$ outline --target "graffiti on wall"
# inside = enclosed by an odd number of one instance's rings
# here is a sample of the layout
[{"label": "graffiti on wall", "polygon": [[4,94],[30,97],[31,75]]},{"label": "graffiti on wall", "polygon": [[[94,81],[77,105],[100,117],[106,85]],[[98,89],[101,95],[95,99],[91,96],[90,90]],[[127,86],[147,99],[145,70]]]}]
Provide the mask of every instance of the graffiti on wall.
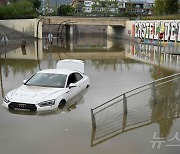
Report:
[{"label": "graffiti on wall", "polygon": [[158,40],[160,39],[164,41],[169,41],[180,42],[180,20],[169,21],[165,20],[163,21],[143,21],[134,22],[132,29],[133,29],[134,33],[133,33],[135,38],[148,39],[154,40]]}]

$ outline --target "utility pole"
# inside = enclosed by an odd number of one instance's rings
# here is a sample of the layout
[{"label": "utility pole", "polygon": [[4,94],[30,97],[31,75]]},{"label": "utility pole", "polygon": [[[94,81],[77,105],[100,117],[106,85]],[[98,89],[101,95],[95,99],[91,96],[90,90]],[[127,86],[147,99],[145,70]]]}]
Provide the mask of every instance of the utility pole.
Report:
[{"label": "utility pole", "polygon": [[56,1],[56,9],[55,7],[56,11],[56,16],[58,13],[58,6],[57,2],[58,4],[57,0]]},{"label": "utility pole", "polygon": [[50,6],[50,2],[51,1],[47,0],[47,5],[49,11]]},{"label": "utility pole", "polygon": [[43,15],[45,15],[45,7],[44,0],[42,0],[42,5],[43,9],[42,7]]}]

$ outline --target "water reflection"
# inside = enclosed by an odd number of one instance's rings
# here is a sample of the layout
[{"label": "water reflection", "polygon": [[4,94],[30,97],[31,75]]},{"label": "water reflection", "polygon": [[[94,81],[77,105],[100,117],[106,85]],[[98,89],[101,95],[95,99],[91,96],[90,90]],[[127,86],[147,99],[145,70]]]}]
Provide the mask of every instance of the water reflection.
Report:
[{"label": "water reflection", "polygon": [[[72,39],[63,41],[67,41],[65,46],[55,40],[52,44],[48,44],[45,39],[41,40],[35,40],[34,43],[27,43],[22,49],[22,45],[15,49],[11,51],[7,52],[1,52],[0,57],[0,64],[1,86],[2,96],[4,96],[3,83],[3,79],[2,74],[4,74],[6,79],[11,73],[14,75],[20,72],[25,76],[25,72],[30,71],[32,74],[42,69],[50,68],[54,68],[58,60],[65,59],[91,59],[93,65],[99,70],[99,68],[104,68],[104,70],[110,69],[116,71],[118,64],[124,64],[128,70],[131,69],[132,64],[141,61],[156,65],[157,67],[152,66],[151,71],[160,78],[161,74],[167,72],[162,69],[162,67],[173,70],[178,71],[180,68],[180,62],[179,64],[180,55],[178,55],[179,50],[179,46],[177,44],[173,45],[164,45],[160,48],[155,44],[147,44],[140,42],[125,41],[112,39],[107,39],[105,34],[100,34],[98,35],[79,35]],[[73,44],[73,52],[67,46],[67,42]],[[132,59],[139,60],[134,62]],[[158,52],[162,48],[162,52]],[[154,69],[158,69],[156,73]],[[131,59],[125,59],[129,57]],[[43,62],[46,61],[46,64]]]},{"label": "water reflection", "polygon": [[91,144],[91,148],[118,135],[133,130],[155,123],[159,125],[159,133],[160,131],[159,137],[166,139],[169,134],[173,124],[176,118],[180,118],[180,76],[178,76],[167,81],[163,84],[159,83],[159,86],[153,87],[131,95],[127,97],[128,105],[128,114],[126,115],[123,114],[123,98],[118,98],[113,100],[107,105],[103,107],[97,108],[95,112],[92,116],[92,122],[93,126],[92,129]]},{"label": "water reflection", "polygon": [[105,59],[91,60],[93,65],[94,65],[97,70],[104,68],[102,69],[107,70],[112,70],[117,71],[115,70],[119,69],[119,65],[121,66],[120,68],[122,71],[122,65],[125,65],[125,69],[126,67],[128,71],[129,70],[133,67],[133,64],[136,64],[141,63],[137,61],[132,59],[128,59],[124,58],[125,59]]},{"label": "water reflection", "polygon": [[[80,37],[76,39],[70,39],[69,45],[70,46],[74,48],[72,48],[70,49],[67,44],[67,41],[65,46],[60,43],[62,42],[58,42],[58,43],[54,40],[53,44],[51,45],[45,43],[44,49],[43,52],[45,58],[49,52],[52,52],[52,55],[54,59],[60,58],[63,59],[67,58],[84,59],[115,59],[124,58],[124,50],[125,50],[123,46],[124,45],[119,42],[116,42],[111,40],[107,40],[105,36],[105,35],[100,34],[102,35],[83,35]],[[70,45],[70,44],[74,44],[72,45]]]},{"label": "water reflection", "polygon": [[[49,64],[48,68],[52,68],[52,60],[69,59],[105,59],[101,61],[106,62],[106,59],[116,59],[116,60],[128,58],[133,59],[144,62],[157,65],[157,66],[175,70],[179,71],[180,67],[179,58],[180,60],[179,50],[180,46],[177,44],[158,45],[153,43],[149,44],[142,42],[128,41],[124,42],[123,40],[107,39],[105,35],[99,34],[101,35],[82,35],[69,40],[63,40],[68,41],[69,45],[73,43],[73,50],[67,47],[67,42],[65,46],[58,42],[58,44],[54,38],[53,44],[47,43],[45,39],[36,41],[32,44],[26,44],[25,53],[21,46],[17,49],[10,52],[6,52],[1,54],[1,59],[20,59],[33,60],[38,61],[39,70],[41,69],[40,62],[42,60],[48,60]],[[106,63],[109,65],[109,62]]]},{"label": "water reflection", "polygon": [[130,57],[128,58],[139,60],[144,62],[149,63],[162,67],[169,69],[173,69],[177,71],[179,71],[180,69],[180,62],[179,64],[180,58],[180,46],[177,42],[177,44],[158,44],[139,42],[128,42],[130,43],[125,45],[126,51],[126,57]]},{"label": "water reflection", "polygon": [[79,34],[77,35],[72,36],[68,39],[67,40],[66,36],[60,38],[57,38],[57,41],[53,43],[55,45],[62,48],[66,48],[70,51],[81,50],[85,49],[89,49],[104,50],[108,48],[108,42],[106,38],[107,36],[104,34],[92,34],[88,35],[84,34]]},{"label": "water reflection", "polygon": [[1,92],[2,96],[1,94],[2,98],[4,98],[4,90],[3,83],[2,74],[1,63],[0,66],[0,82],[1,88]]}]

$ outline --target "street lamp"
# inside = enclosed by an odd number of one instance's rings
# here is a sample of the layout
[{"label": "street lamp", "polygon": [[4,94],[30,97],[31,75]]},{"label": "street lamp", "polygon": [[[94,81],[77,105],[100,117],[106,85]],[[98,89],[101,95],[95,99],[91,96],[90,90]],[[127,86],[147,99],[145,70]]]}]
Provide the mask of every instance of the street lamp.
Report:
[{"label": "street lamp", "polygon": [[70,22],[70,20],[66,20],[61,22],[60,21],[58,28],[57,35],[57,39],[59,35],[59,30],[62,23]]},{"label": "street lamp", "polygon": [[42,20],[43,22],[43,18],[42,18],[38,20],[37,25],[37,27],[36,36],[38,40],[38,32],[39,24]]}]

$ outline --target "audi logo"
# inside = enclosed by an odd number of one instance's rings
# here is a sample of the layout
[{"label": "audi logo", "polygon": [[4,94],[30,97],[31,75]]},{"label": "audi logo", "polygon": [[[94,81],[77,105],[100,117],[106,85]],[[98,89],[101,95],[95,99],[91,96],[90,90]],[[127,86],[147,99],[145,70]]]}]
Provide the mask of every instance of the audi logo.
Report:
[{"label": "audi logo", "polygon": [[26,104],[18,104],[17,107],[21,108],[25,108],[26,106]]}]

